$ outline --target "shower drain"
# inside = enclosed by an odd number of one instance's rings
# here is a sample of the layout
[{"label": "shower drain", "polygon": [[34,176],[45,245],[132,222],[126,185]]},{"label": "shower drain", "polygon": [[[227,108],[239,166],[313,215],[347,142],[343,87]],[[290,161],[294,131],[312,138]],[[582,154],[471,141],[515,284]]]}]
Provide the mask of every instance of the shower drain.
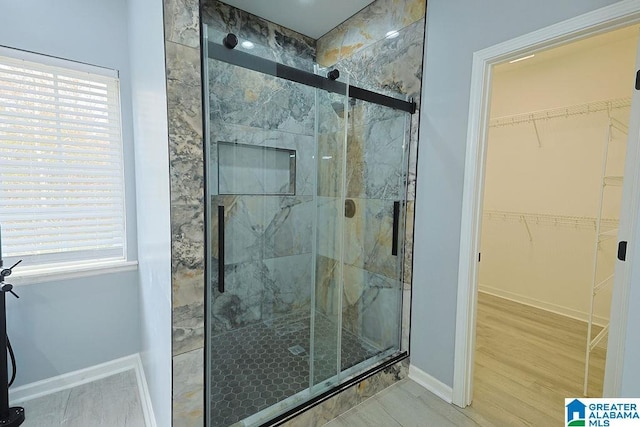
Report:
[{"label": "shower drain", "polygon": [[301,346],[300,345],[296,345],[288,348],[289,352],[296,356],[306,353],[305,349]]}]

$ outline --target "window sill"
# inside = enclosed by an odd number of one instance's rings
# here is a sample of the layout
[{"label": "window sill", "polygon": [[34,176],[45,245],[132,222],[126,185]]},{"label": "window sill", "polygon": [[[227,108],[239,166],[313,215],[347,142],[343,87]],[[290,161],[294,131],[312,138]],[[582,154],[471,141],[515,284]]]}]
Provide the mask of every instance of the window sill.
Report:
[{"label": "window sill", "polygon": [[137,270],[138,266],[138,261],[114,260],[85,263],[68,264],[64,265],[29,268],[18,266],[10,277],[4,280],[16,286],[20,286],[55,281],[59,281],[99,275],[131,271]]}]

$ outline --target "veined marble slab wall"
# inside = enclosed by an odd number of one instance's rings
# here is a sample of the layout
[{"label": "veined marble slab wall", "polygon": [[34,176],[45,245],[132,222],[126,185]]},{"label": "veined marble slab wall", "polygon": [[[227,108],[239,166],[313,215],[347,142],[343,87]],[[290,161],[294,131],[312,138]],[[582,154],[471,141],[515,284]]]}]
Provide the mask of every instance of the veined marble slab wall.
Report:
[{"label": "veined marble slab wall", "polygon": [[317,40],[317,62],[324,66],[331,66],[346,58],[352,57],[356,53],[384,39],[388,31],[399,31],[418,21],[425,19],[426,1],[422,0],[377,0]]},{"label": "veined marble slab wall", "polygon": [[[351,84],[396,97],[413,98],[418,104],[418,112],[411,117],[411,134],[407,135],[409,159],[408,171],[402,170],[402,151],[399,146],[405,136],[403,127],[407,124],[397,112],[365,103],[351,107],[353,115],[348,137],[347,156],[347,198],[352,198],[356,204],[356,216],[345,221],[345,254],[343,306],[343,322],[353,332],[363,336],[383,348],[395,339],[397,331],[393,322],[387,320],[400,304],[396,278],[402,281],[402,302],[403,326],[402,349],[408,349],[413,235],[413,220],[418,136],[419,100],[421,86],[426,2],[415,0],[378,0],[317,40],[317,61],[321,66],[338,68],[342,74],[348,74]],[[406,184],[407,202],[405,212],[404,271],[399,274],[390,253],[393,200],[400,200]],[[321,307],[335,308],[335,292],[321,288],[318,292]],[[317,283],[319,287],[331,285],[330,274],[324,273],[325,281]],[[391,30],[398,34],[392,38],[385,38]],[[328,261],[323,264],[330,268],[333,264]],[[407,183],[398,185],[399,180]]]},{"label": "veined marble slab wall", "polygon": [[255,45],[251,50],[245,50],[240,43],[236,49],[244,50],[258,56],[311,72],[314,70],[316,51],[316,40],[284,27],[263,19],[244,11],[215,0],[205,0],[202,7],[202,20],[209,28],[209,40],[218,43],[222,43],[222,39],[229,33],[234,33],[241,41],[250,41]]},{"label": "veined marble slab wall", "polygon": [[[405,198],[407,174],[406,170],[407,156],[406,145],[408,125],[408,114],[370,105],[358,101],[350,107],[346,155],[346,169],[342,164],[344,142],[330,134],[320,140],[323,157],[329,158],[328,162],[322,161],[324,174],[320,176],[319,224],[318,267],[319,272],[316,287],[316,302],[320,310],[330,317],[336,317],[342,308],[343,324],[347,331],[363,338],[381,350],[397,345],[399,328],[397,320],[401,310],[401,266],[398,262],[401,252],[396,256],[392,255],[393,220],[394,202]],[[352,218],[342,216],[342,191],[356,209]],[[344,279],[342,307],[339,300],[340,274]],[[346,185],[344,190],[340,176],[346,172]],[[344,234],[344,246],[335,247],[335,242],[341,242]]]},{"label": "veined marble slab wall", "polygon": [[204,420],[204,280],[204,238],[205,234],[204,211],[204,165],[203,152],[199,15],[199,5],[197,0],[164,0],[168,104],[171,199],[172,253],[173,345],[173,427],[202,427]]}]

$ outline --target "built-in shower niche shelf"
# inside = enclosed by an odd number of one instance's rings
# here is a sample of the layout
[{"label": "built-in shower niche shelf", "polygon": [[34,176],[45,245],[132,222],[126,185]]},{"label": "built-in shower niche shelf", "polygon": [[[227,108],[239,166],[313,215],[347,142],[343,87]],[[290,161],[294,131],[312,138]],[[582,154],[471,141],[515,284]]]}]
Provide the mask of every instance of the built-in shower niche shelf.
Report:
[{"label": "built-in shower niche shelf", "polygon": [[296,152],[295,150],[220,141],[217,143],[218,159],[218,193],[222,195],[295,195],[296,161]]}]

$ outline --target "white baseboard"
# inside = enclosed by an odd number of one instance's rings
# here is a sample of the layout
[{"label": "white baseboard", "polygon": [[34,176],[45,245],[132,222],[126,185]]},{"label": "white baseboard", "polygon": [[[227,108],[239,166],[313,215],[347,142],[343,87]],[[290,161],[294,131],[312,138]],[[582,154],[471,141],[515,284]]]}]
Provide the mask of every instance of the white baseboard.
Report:
[{"label": "white baseboard", "polygon": [[452,387],[449,386],[413,365],[410,365],[409,370],[409,378],[448,403],[452,403]]},{"label": "white baseboard", "polygon": [[156,427],[155,419],[141,360],[139,353],[131,355],[87,368],[71,372],[11,389],[9,390],[11,404],[17,404],[98,380],[133,369],[136,376],[143,415],[147,427]]},{"label": "white baseboard", "polygon": [[[478,284],[478,291],[487,294],[498,297],[529,306],[547,311],[567,317],[585,322],[588,322],[588,313],[551,303],[532,298],[508,291],[482,284]],[[608,324],[609,320],[603,317],[594,315],[594,324],[602,327],[603,326]]]},{"label": "white baseboard", "polygon": [[155,415],[153,411],[153,407],[144,370],[142,361],[139,353],[135,354],[136,360],[136,367],[135,371],[138,385],[139,395],[144,417],[146,426],[149,427],[157,427]]}]

